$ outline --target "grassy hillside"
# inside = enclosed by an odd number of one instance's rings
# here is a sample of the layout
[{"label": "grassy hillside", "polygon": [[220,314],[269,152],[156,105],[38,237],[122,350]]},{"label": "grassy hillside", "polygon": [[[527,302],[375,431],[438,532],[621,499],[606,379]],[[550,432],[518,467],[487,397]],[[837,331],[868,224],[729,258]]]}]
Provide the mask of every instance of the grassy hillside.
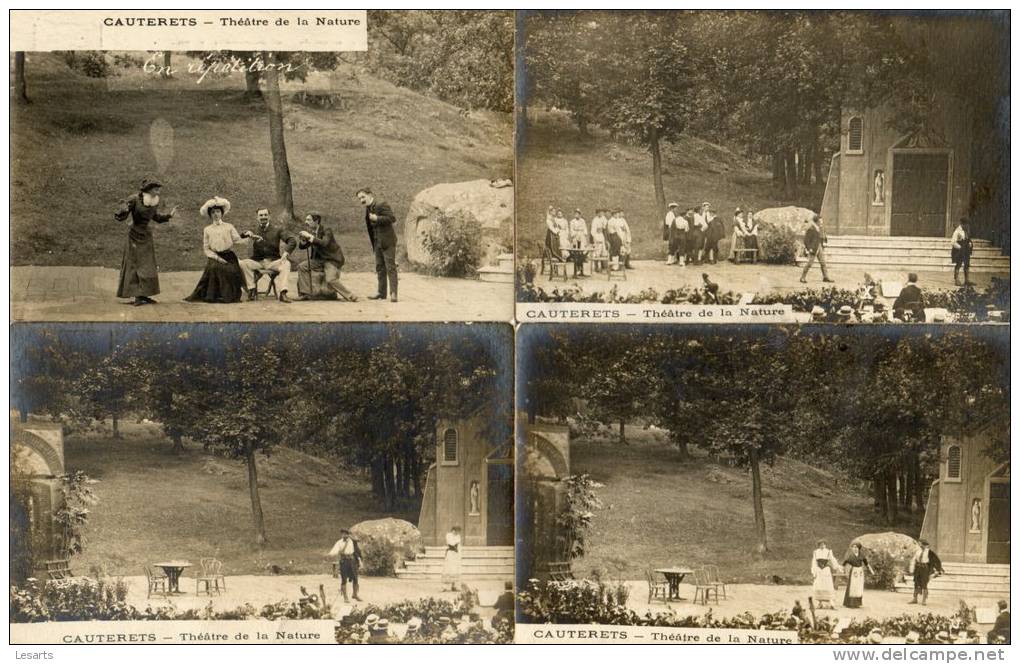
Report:
[{"label": "grassy hillside", "polygon": [[[228,219],[242,229],[254,225],[254,210],[275,200],[267,114],[263,105],[245,103],[243,75],[213,76],[198,84],[196,75],[181,73],[168,81],[142,72],[138,66],[116,68],[119,76],[95,80],[69,69],[58,54],[28,54],[26,73],[30,106],[12,106],[11,263],[119,266],[127,230],[111,218],[119,200],[136,191],[141,178],[150,173],[164,180],[163,203],[181,206],[176,220],[155,230],[158,263],[163,270],[202,268],[200,205],[214,194],[226,196],[234,206]],[[298,215],[317,209],[339,234],[351,270],[373,269],[374,262],[354,190],[366,184],[391,203],[401,225],[415,193],[439,183],[510,175],[512,168],[511,124],[508,117],[484,112],[461,113],[458,108],[345,68],[337,72],[312,74],[306,83],[294,82],[283,85],[287,148]],[[340,106],[327,109],[295,103],[292,94],[301,90],[339,95]],[[190,61],[176,53],[173,66],[185,68]]]},{"label": "grassy hillside", "polygon": [[265,573],[266,564],[280,565],[289,573],[323,571],[326,560],[322,555],[337,540],[339,528],[364,520],[392,516],[417,522],[417,508],[402,514],[382,514],[365,478],[323,460],[281,447],[269,457],[258,458],[260,488],[269,544],[261,553],[253,549],[253,531],[246,472],[243,463],[212,456],[193,444],[181,455],[172,454],[170,443],[160,435],[158,426],[125,424],[123,440],[113,440],[109,435],[69,436],[66,441],[66,462],[68,470],[82,470],[100,482],[94,487],[99,497],[88,522],[86,551],[72,562],[84,574],[93,564],[106,564],[113,574],[141,574],[142,565],[162,559],[196,559],[214,555],[222,560],[231,574]]},{"label": "grassy hillside", "polygon": [[[604,570],[619,578],[643,578],[643,569],[663,566],[717,564],[726,578],[734,582],[770,583],[774,575],[786,582],[809,582],[809,558],[818,538],[825,538],[839,557],[854,537],[867,532],[882,532],[890,529],[875,519],[870,498],[829,472],[789,459],[780,459],[773,468],[763,467],[764,505],[770,553],[765,561],[756,560],[750,477],[747,471],[717,464],[695,449],[696,460],[684,463],[661,430],[628,429],[628,446],[609,438],[596,440],[574,439],[571,446],[572,473],[588,472],[606,486],[598,491],[605,508],[596,512],[589,554],[574,564],[576,571]],[[902,531],[917,537],[920,524],[901,526]]]},{"label": "grassy hillside", "polygon": [[[596,129],[590,139],[584,139],[565,115],[553,112],[531,113],[532,122],[521,137],[517,166],[518,184],[516,205],[518,254],[537,258],[545,236],[545,210],[550,205],[561,207],[569,219],[573,209],[579,206],[589,223],[596,207],[623,208],[632,231],[634,257],[644,259],[664,258],[664,244],[661,239],[661,216],[656,212],[651,157],[648,151],[614,140],[605,132]],[[688,135],[676,143],[663,146],[664,182],[667,202],[678,202],[684,209],[709,201],[724,220],[730,233],[732,212],[738,206],[758,209],[795,204],[818,208],[824,190],[820,187],[803,191],[801,201],[785,201],[774,188],[769,174],[728,149]]]}]

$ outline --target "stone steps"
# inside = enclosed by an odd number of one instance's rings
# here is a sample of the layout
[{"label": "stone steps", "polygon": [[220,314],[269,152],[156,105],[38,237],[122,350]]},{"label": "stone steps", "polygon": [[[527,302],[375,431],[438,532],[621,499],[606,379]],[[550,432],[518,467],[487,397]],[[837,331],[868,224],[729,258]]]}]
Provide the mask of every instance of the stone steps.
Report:
[{"label": "stone steps", "polygon": [[[830,236],[825,251],[827,263],[835,267],[858,266],[875,269],[927,272],[951,272],[954,268],[951,259],[951,238],[878,237],[874,236]],[[974,240],[974,248],[971,258],[971,273],[1010,273],[1010,257],[1004,255],[986,240]],[[798,256],[798,264],[803,265],[807,258]]]},{"label": "stone steps", "polygon": [[513,283],[514,279],[514,258],[512,254],[502,254],[497,257],[498,263],[493,266],[486,266],[478,269],[478,273],[480,280],[488,282],[503,283]]},{"label": "stone steps", "polygon": [[[461,578],[473,580],[511,580],[514,575],[514,551],[512,546],[466,547],[461,550]],[[425,552],[412,561],[406,561],[403,568],[397,570],[397,577],[403,579],[430,580],[440,580],[446,552],[446,546],[426,546]]]},{"label": "stone steps", "polygon": [[[1006,564],[956,563],[943,563],[946,574],[929,580],[929,593],[948,593],[964,595],[989,595],[993,596],[1010,595],[1010,566]],[[913,579],[907,575],[904,581],[896,583],[896,590],[913,593]]]}]

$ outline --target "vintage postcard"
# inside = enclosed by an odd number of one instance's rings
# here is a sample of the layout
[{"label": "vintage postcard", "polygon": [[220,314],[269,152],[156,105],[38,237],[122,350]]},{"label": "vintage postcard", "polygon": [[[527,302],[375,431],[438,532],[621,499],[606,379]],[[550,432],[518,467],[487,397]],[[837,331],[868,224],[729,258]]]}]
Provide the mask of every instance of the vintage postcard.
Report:
[{"label": "vintage postcard", "polygon": [[705,323],[762,322],[979,322],[1008,320],[1010,260],[1009,169],[1009,13],[1005,12],[928,13],[744,11],[555,11],[518,12],[517,204],[517,317],[520,321]]},{"label": "vintage postcard", "polygon": [[12,327],[10,637],[14,644],[507,643],[513,635],[513,548],[512,329],[506,324],[451,325],[55,324],[20,324]]},{"label": "vintage postcard", "polygon": [[525,643],[964,644],[1009,642],[1010,550],[1009,336],[1005,328],[778,326],[545,325],[521,326],[517,336],[518,428],[517,641]]},{"label": "vintage postcard", "polygon": [[329,11],[37,12],[19,9],[12,13],[11,90],[11,300],[15,321],[509,321],[513,315],[513,13],[508,11]]}]

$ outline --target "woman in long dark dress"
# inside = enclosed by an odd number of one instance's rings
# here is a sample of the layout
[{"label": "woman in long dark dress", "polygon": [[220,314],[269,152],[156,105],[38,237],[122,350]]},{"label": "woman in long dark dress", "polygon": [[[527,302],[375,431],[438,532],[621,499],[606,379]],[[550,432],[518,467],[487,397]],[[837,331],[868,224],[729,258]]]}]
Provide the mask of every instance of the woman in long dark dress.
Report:
[{"label": "woman in long dark dress", "polygon": [[167,214],[160,213],[158,208],[161,183],[151,179],[143,179],[139,193],[122,201],[114,214],[115,221],[122,222],[130,219],[128,226],[128,240],[123,254],[117,293],[118,298],[133,298],[132,305],[137,306],[157,303],[149,296],[158,295],[160,291],[154,245],[150,222],[161,223],[169,222],[176,213],[176,206]]},{"label": "woman in long dark dress", "polygon": [[849,554],[843,563],[847,577],[847,584],[842,605],[849,608],[861,608],[864,589],[864,576],[865,570],[874,573],[867,559],[862,553],[862,546],[858,543],[853,543]]},{"label": "woman in long dark dress", "polygon": [[203,215],[207,215],[212,222],[203,231],[203,250],[207,258],[205,269],[194,291],[185,300],[191,302],[222,303],[235,303],[241,301],[244,285],[244,280],[238,258],[232,249],[233,245],[242,241],[241,236],[233,226],[222,219],[231,207],[229,201],[220,197],[215,197],[205,203],[200,210]]}]

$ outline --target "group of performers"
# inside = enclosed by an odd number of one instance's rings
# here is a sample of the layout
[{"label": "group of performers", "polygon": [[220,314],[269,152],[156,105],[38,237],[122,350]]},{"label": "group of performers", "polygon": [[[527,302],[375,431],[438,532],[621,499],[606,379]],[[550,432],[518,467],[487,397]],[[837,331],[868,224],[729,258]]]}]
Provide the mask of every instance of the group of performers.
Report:
[{"label": "group of performers", "polygon": [[[719,259],[719,243],[727,236],[722,218],[716,215],[710,202],[704,202],[698,208],[690,207],[680,214],[678,203],[670,203],[664,220],[662,238],[666,245],[666,264],[684,266],[689,264],[698,265],[703,263],[716,264]],[[758,223],[754,218],[753,210],[737,207],[733,216],[733,232],[729,259],[735,260],[736,250],[742,248],[758,249]]]},{"label": "group of performers", "polygon": [[622,209],[597,208],[590,229],[579,208],[574,210],[572,217],[568,222],[561,209],[550,206],[546,213],[546,237],[545,246],[549,256],[557,260],[573,260],[575,276],[583,275],[583,263],[589,259],[607,260],[610,270],[631,269],[630,261],[632,241],[631,230]]},{"label": "group of performers", "polygon": [[[298,300],[335,299],[356,302],[359,298],[342,284],[340,277],[345,257],[333,230],[325,226],[320,212],[310,212],[304,218],[304,228],[295,236],[283,225],[272,222],[270,209],[263,207],[256,211],[256,230],[240,232],[225,220],[231,209],[231,201],[216,195],[201,206],[199,213],[210,222],[203,230],[203,252],[207,260],[195,290],[185,300],[190,302],[239,303],[245,294],[249,300],[257,299],[256,271],[265,270],[275,274],[279,302],[289,303],[288,286],[294,251],[305,250],[305,258],[298,266]],[[177,215],[176,206],[168,214],[160,211],[161,183],[153,179],[144,179],[138,194],[124,200],[114,214],[115,220],[128,223],[128,241],[122,261],[117,297],[132,298],[132,305],[156,304],[152,296],[159,294],[160,290],[151,223],[168,223]],[[357,198],[365,208],[365,220],[376,261],[378,291],[368,299],[397,301],[397,285],[395,216],[387,203],[377,199],[369,188],[357,191]],[[251,242],[251,258],[240,259],[234,251],[234,245]]]},{"label": "group of performers", "polygon": [[[824,540],[819,540],[811,556],[812,592],[815,603],[821,609],[833,609],[833,598],[835,591],[833,575],[841,566],[832,551]],[[842,603],[846,608],[861,608],[863,604],[865,572],[875,574],[859,542],[854,542],[842,564],[846,577],[846,586]],[[922,539],[919,543],[920,548],[912,557],[909,567],[909,572],[913,577],[914,589],[911,604],[917,604],[919,596],[922,604],[926,604],[928,597],[928,587],[931,577],[944,573],[941,561],[936,553],[932,551],[928,542]]]}]

